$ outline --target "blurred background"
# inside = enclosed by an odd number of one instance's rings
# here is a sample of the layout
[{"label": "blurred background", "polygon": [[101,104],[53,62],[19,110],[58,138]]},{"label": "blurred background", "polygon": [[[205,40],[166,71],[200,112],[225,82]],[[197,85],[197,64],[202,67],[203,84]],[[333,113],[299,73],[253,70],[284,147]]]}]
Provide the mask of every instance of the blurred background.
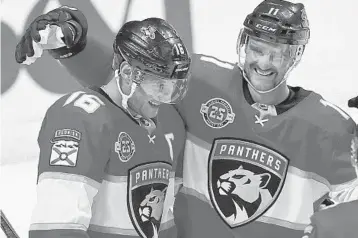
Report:
[{"label": "blurred background", "polygon": [[[14,57],[14,50],[18,40],[31,21],[40,14],[62,5],[75,6],[83,11],[89,21],[89,34],[95,37],[104,44],[111,46],[116,32],[125,21],[155,16],[167,19],[178,31],[191,51],[214,56],[225,61],[236,62],[235,46],[239,31],[246,16],[261,1],[257,0],[228,0],[222,1],[208,0],[42,0],[1,0],[1,136],[0,205],[21,237],[28,237],[27,231],[34,202],[38,154],[37,135],[44,115],[48,107],[62,95],[80,87],[70,75],[55,61],[46,55],[29,67],[16,64]],[[356,23],[356,11],[358,4],[356,0],[327,1],[319,0],[313,1],[303,0],[311,28],[311,38],[300,64],[291,74],[288,82],[292,85],[299,85],[322,94],[329,101],[337,105],[347,112],[358,122],[358,110],[348,109],[346,100],[358,95],[358,81],[355,70],[358,53]]]}]

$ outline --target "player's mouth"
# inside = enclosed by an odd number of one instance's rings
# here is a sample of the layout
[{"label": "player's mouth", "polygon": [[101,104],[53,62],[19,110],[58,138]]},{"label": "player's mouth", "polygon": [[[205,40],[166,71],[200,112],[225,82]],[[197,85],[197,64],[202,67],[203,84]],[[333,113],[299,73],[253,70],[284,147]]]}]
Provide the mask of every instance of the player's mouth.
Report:
[{"label": "player's mouth", "polygon": [[258,75],[263,76],[270,76],[274,74],[274,71],[270,70],[262,70],[257,67],[254,67],[254,70]]}]

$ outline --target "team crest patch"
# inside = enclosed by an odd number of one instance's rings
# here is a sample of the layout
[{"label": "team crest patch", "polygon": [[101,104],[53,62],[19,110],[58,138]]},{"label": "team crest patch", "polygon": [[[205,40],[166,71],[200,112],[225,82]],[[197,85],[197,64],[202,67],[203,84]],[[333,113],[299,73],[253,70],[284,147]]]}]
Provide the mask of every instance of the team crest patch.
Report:
[{"label": "team crest patch", "polygon": [[226,224],[232,228],[244,225],[257,219],[274,204],[281,191],[284,184],[289,163],[289,161],[286,157],[271,149],[253,142],[237,139],[231,139],[221,138],[214,141],[209,157],[208,173],[209,179],[209,192],[212,203],[215,209]]},{"label": "team crest patch", "polygon": [[169,180],[170,172],[172,168],[169,163],[159,162],[155,162],[151,163],[143,164],[130,169],[128,173],[128,195],[127,204],[133,226],[134,226],[138,234],[143,238],[157,238],[158,236],[163,210]]},{"label": "team crest patch", "polygon": [[132,139],[129,135],[129,134],[125,132],[121,132],[118,137],[118,139],[115,143],[115,152],[118,154],[119,158],[122,162],[126,162],[130,160],[135,152],[135,145]]},{"label": "team crest patch", "polygon": [[54,136],[51,141],[52,145],[51,153],[50,158],[50,165],[55,166],[67,166],[72,167],[76,166],[78,156],[79,144],[81,138],[81,134],[79,131],[72,129],[60,129],[56,130]]},{"label": "team crest patch", "polygon": [[226,126],[230,123],[233,123],[235,116],[235,112],[234,114],[231,106],[226,100],[219,98],[213,98],[209,100],[206,103],[201,105],[200,113],[201,113],[204,120],[206,124],[210,127],[218,129],[222,128]]}]

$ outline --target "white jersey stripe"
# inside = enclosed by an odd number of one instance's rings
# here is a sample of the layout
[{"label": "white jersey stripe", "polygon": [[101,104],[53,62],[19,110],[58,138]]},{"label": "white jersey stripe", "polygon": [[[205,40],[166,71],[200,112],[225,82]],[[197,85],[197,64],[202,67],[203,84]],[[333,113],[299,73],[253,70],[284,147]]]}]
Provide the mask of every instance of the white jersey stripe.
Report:
[{"label": "white jersey stripe", "polygon": [[54,223],[39,223],[37,224],[31,224],[30,226],[30,230],[50,230],[61,229],[72,230],[70,229],[76,230],[80,230],[87,231],[87,227],[83,225],[79,224],[61,223],[58,224]]},{"label": "white jersey stripe", "polygon": [[60,172],[43,172],[39,177],[39,182],[40,182],[45,179],[54,179],[71,181],[85,183],[97,189],[99,189],[100,185],[100,183],[92,179],[82,175],[72,174]]},{"label": "white jersey stripe", "polygon": [[284,220],[279,219],[271,217],[263,216],[262,216],[258,218],[257,221],[269,224],[271,224],[287,228],[294,230],[302,230],[302,231],[306,228],[308,224],[300,224],[291,222]]},{"label": "white jersey stripe", "polygon": [[138,234],[134,228],[132,229],[124,229],[116,227],[108,227],[91,224],[89,228],[89,230],[96,232],[111,234],[119,234],[123,235],[132,236],[138,237]]},{"label": "white jersey stripe", "polygon": [[[98,189],[90,185],[92,180],[88,179],[83,176],[74,175],[62,173],[54,173],[49,172],[41,174],[37,187],[37,202],[34,208],[31,220],[31,229],[51,230],[54,226],[63,229],[80,229],[85,230],[88,228],[92,214],[91,211],[93,200],[98,191]],[[81,207],[77,205],[81,203]]]}]

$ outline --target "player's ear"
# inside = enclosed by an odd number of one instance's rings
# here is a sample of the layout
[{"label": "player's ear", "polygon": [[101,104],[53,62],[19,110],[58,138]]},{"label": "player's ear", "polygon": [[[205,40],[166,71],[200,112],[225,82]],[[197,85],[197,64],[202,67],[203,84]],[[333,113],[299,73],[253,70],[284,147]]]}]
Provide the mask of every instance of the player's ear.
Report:
[{"label": "player's ear", "polygon": [[125,61],[124,61],[120,64],[119,71],[119,75],[121,76],[122,80],[123,83],[127,86],[131,86],[132,82],[132,73],[133,73],[131,65],[129,65],[129,63]]}]

